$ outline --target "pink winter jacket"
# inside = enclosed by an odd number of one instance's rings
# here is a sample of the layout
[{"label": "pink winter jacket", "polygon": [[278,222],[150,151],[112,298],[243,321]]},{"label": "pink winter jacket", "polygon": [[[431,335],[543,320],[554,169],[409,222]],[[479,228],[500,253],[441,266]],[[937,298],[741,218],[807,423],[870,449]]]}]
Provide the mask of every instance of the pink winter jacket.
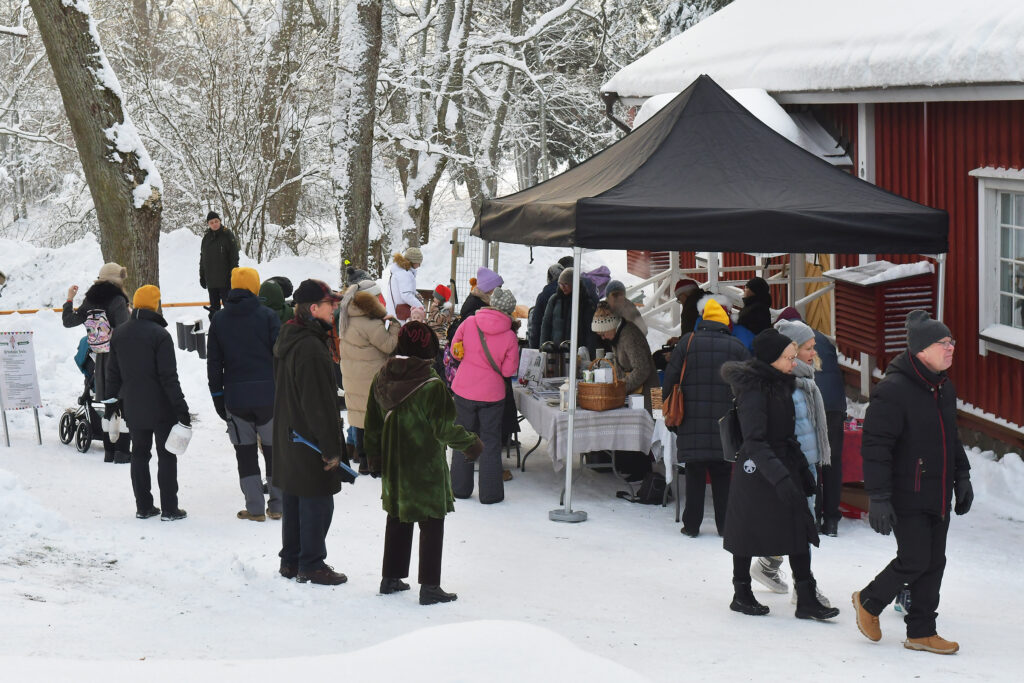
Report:
[{"label": "pink winter jacket", "polygon": [[[516,334],[511,329],[511,318],[502,312],[483,307],[460,324],[450,344],[463,342],[464,356],[457,370],[452,386],[455,394],[466,399],[484,402],[494,402],[503,400],[505,396],[505,377],[512,377],[518,370],[518,342]],[[490,364],[481,344],[478,328],[483,331],[490,354],[501,371],[500,376]]]}]

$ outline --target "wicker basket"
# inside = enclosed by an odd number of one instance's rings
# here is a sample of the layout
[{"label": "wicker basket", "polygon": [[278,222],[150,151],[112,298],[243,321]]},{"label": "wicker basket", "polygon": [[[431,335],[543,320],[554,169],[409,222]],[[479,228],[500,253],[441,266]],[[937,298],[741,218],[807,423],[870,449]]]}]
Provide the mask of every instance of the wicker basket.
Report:
[{"label": "wicker basket", "polygon": [[612,369],[613,383],[598,383],[580,382],[577,386],[577,405],[583,409],[600,412],[623,407],[626,399],[626,384],[619,379],[615,366],[604,359],[597,359],[589,364],[589,369],[593,369],[595,365],[602,362],[607,363]]}]

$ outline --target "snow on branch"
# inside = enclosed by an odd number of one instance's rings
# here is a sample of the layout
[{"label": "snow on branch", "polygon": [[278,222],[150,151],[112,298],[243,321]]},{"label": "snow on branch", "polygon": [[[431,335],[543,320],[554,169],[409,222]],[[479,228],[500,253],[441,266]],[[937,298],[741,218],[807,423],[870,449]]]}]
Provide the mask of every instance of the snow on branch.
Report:
[{"label": "snow on branch", "polygon": [[470,39],[469,46],[475,48],[484,48],[500,44],[521,45],[533,40],[558,20],[575,9],[580,0],[567,0],[563,4],[541,15],[533,25],[520,36],[513,36],[507,33],[494,33],[486,39],[480,38]]},{"label": "snow on branch", "polygon": [[0,34],[5,34],[23,38],[27,38],[28,34],[26,29],[22,26],[6,26],[0,25]]}]

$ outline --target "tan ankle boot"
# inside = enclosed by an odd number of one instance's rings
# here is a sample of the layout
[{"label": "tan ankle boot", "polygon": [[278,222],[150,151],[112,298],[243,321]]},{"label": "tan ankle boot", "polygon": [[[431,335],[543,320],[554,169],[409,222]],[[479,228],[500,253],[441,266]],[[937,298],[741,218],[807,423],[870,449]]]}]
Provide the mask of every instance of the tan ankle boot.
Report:
[{"label": "tan ankle boot", "polygon": [[920,638],[908,638],[904,643],[904,647],[911,650],[924,651],[939,654],[955,654],[959,649],[959,644],[953,641],[949,641],[937,635]]},{"label": "tan ankle boot", "polygon": [[881,638],[881,630],[878,616],[873,615],[862,606],[860,599],[860,590],[852,594],[852,601],[855,608],[857,626],[861,633],[871,641],[878,642]]}]

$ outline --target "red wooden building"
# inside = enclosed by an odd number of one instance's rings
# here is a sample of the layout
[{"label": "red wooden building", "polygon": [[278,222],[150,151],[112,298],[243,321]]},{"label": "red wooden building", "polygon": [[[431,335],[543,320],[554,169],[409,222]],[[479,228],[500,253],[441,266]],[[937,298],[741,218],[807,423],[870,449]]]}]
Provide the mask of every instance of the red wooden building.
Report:
[{"label": "red wooden building", "polygon": [[[604,86],[605,96],[630,108],[653,96],[679,90],[704,72],[726,88],[763,88],[790,112],[810,112],[850,154],[858,177],[915,201],[948,211],[950,218],[950,244],[944,293],[944,318],[958,342],[952,374],[961,400],[961,417],[971,426],[1018,445],[1024,444],[1024,66],[1024,18],[1004,1],[967,5],[950,0],[903,0],[902,12],[889,13],[883,0],[863,0],[838,18],[831,3],[737,1],[623,70]],[[837,266],[857,265],[860,255],[836,255]],[[878,255],[896,263],[921,260],[913,255]],[[631,254],[630,266],[642,272],[646,258],[641,254]],[[730,254],[722,263],[751,263],[750,257]],[[764,60],[763,54],[782,54],[778,59]],[[683,254],[680,260],[692,264],[692,254]]]}]

